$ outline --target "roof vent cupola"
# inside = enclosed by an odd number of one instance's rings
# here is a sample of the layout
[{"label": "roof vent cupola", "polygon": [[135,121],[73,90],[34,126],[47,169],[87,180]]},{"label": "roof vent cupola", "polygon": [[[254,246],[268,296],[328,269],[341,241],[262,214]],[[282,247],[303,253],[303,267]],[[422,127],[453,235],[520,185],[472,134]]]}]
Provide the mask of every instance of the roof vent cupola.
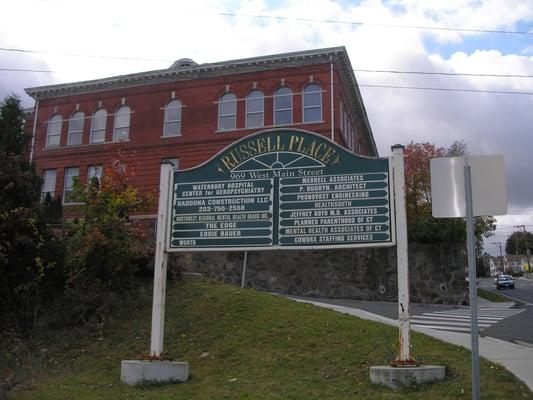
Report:
[{"label": "roof vent cupola", "polygon": [[181,58],[173,63],[170,68],[177,68],[175,69],[190,67],[194,67],[198,65],[195,61],[189,58]]}]

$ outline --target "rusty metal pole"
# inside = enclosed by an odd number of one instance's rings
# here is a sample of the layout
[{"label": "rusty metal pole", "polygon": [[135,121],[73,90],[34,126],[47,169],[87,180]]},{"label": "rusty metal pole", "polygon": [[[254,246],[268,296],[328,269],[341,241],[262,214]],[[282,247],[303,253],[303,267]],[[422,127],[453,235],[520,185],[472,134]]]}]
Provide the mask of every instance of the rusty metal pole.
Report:
[{"label": "rusty metal pole", "polygon": [[410,354],[410,331],[409,298],[409,284],[408,251],[407,224],[405,194],[404,155],[403,153],[404,147],[400,145],[396,145],[392,147],[392,162],[394,186],[394,190],[397,248],[398,298],[399,316],[398,314],[399,326],[399,334],[400,346],[398,359],[392,364],[398,366],[409,366],[416,365]]},{"label": "rusty metal pole", "polygon": [[465,195],[467,239],[469,283],[470,312],[471,320],[471,363],[472,369],[471,373],[472,385],[472,400],[480,400],[480,375],[479,354],[478,331],[477,291],[477,276],[476,269],[475,246],[474,219],[471,174],[471,168],[468,162],[468,158],[466,158],[466,164],[464,168]]},{"label": "rusty metal pole", "polygon": [[242,272],[241,288],[243,288],[245,287],[246,273],[247,260],[248,252],[246,251],[244,252],[244,256]]}]

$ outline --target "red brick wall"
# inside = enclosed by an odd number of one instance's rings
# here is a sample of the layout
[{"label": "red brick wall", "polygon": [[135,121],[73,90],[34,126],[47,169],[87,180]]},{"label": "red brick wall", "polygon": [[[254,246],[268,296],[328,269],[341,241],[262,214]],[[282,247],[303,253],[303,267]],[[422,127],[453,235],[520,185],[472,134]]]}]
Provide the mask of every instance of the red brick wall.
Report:
[{"label": "red brick wall", "polygon": [[[39,103],[38,120],[34,150],[34,157],[39,173],[44,169],[57,169],[56,194],[62,194],[65,167],[80,167],[80,180],[85,181],[88,165],[108,164],[113,154],[114,143],[89,144],[91,117],[101,100],[101,106],[107,110],[106,142],[112,142],[115,111],[121,107],[123,98],[132,111],[130,125],[129,141],[122,144],[127,153],[134,156],[137,174],[133,182],[142,192],[150,192],[159,187],[159,166],[162,158],[178,158],[181,170],[192,167],[205,161],[238,138],[262,129],[245,129],[245,100],[237,100],[237,131],[218,132],[218,106],[216,102],[229,86],[229,91],[236,95],[237,99],[244,99],[253,88],[253,82],[265,94],[264,123],[267,128],[273,124],[273,94],[283,83],[293,91],[293,128],[305,129],[331,137],[330,106],[330,64],[292,68],[281,68],[276,70],[152,85],[43,100]],[[311,74],[315,83],[319,83],[324,91],[322,99],[323,109],[323,123],[302,124],[302,99],[301,92],[310,79]],[[164,107],[171,99],[172,90],[183,105],[181,135],[177,137],[162,138],[163,128]],[[67,146],[68,126],[69,118],[76,110],[76,103],[85,115],[83,146]],[[63,118],[60,148],[45,149],[47,122],[56,110]],[[334,106],[338,109],[339,97],[338,76],[334,74]],[[335,141],[346,146],[338,132],[339,114],[335,109]],[[150,213],[156,213],[156,203]]]}]

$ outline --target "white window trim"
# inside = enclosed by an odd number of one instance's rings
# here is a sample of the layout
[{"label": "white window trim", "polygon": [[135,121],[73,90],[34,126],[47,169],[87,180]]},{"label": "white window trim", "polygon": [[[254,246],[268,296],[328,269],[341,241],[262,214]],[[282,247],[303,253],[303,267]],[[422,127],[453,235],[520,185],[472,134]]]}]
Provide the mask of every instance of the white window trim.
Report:
[{"label": "white window trim", "polygon": [[[55,197],[55,193],[57,184],[57,169],[47,169],[42,171],[42,175],[43,183],[41,189],[41,201],[44,201],[44,199],[47,193],[50,193],[50,195],[52,199]],[[47,173],[52,171],[54,172],[53,181],[53,187],[51,191],[45,191],[46,177]]]},{"label": "white window trim", "polygon": [[[323,106],[322,93],[323,93],[322,89],[319,84],[314,83],[306,86],[306,88],[310,86],[316,86],[320,89],[316,91],[306,92],[304,87],[302,98],[302,122],[309,123],[318,122],[322,120],[323,118]],[[320,104],[318,105],[309,106],[305,106],[305,98],[306,94],[314,94],[316,93],[320,93]],[[305,121],[305,110],[308,109],[316,109],[319,108],[320,110],[320,118],[317,120],[309,121]]]},{"label": "white window trim", "polygon": [[[218,102],[218,132],[225,132],[232,131],[236,130],[237,126],[237,97],[232,93],[225,93],[220,99]],[[231,102],[235,104],[235,113],[229,114],[222,114],[221,111],[221,104],[225,103],[229,103]],[[221,129],[221,118],[225,118],[226,117],[233,117],[234,121],[233,127],[229,129]],[[222,100],[223,96],[224,97],[228,95],[232,95],[233,96],[232,100]]]},{"label": "white window trim", "polygon": [[[273,109],[274,113],[273,118],[273,125],[276,126],[282,126],[292,124],[294,119],[294,114],[293,110],[294,108],[294,104],[293,97],[294,95],[291,89],[287,88],[289,91],[290,89],[290,94],[284,94],[278,95],[277,92],[284,88],[279,88],[275,93],[273,97],[274,98],[273,103]],[[276,98],[278,98],[279,97],[290,97],[291,104],[290,108],[276,108]],[[291,111],[290,114],[290,121],[285,123],[278,123],[276,120],[276,116],[277,112],[281,112],[283,111]]]},{"label": "white window trim", "polygon": [[[126,105],[123,105],[115,112],[114,117],[113,142],[122,142],[129,141],[130,136],[131,124],[131,116],[132,112],[130,107]],[[118,126],[117,124],[119,112],[119,111],[123,109],[126,108],[129,110],[128,115],[128,125]],[[127,127],[128,129],[128,134],[126,138],[122,139],[117,139],[117,137],[116,133],[118,129],[122,129]],[[125,112],[124,115],[126,114]]]},{"label": "white window trim", "polygon": [[[83,144],[83,134],[85,118],[85,114],[80,111],[76,111],[69,119],[69,124],[67,140],[67,146],[78,146],[82,144]],[[80,118],[75,118],[75,120],[81,119],[81,130],[77,131],[73,131],[72,129],[72,125],[73,117],[78,114],[80,114],[83,116]],[[80,143],[75,144],[71,144],[71,137],[74,135],[81,135],[81,138]]]},{"label": "white window trim", "polygon": [[[88,165],[87,168],[87,182],[89,182],[91,178],[96,177],[100,183],[103,175],[103,165],[101,164],[95,164],[93,165]],[[99,176],[96,174],[95,173],[92,177],[90,172],[91,170],[91,168],[97,168],[99,167],[100,168],[100,172]]]},{"label": "white window trim", "polygon": [[[89,137],[90,144],[97,144],[106,143],[105,139],[107,128],[107,119],[109,115],[106,109],[102,108],[100,108],[94,112],[92,116],[91,124],[90,139]],[[96,114],[101,111],[105,111],[104,128],[102,129],[95,129],[94,126],[94,122],[96,118]],[[100,132],[103,131],[104,133],[104,140],[102,141],[94,141],[94,133],[96,132]]]},{"label": "white window trim", "polygon": [[[249,93],[245,100],[245,125],[246,129],[261,128],[265,126],[264,117],[265,111],[264,113],[265,107],[265,100],[264,102],[265,97],[263,92],[257,89],[255,89]],[[259,98],[260,97],[256,97],[249,99],[249,95],[254,92],[258,92],[261,93],[261,111],[249,112],[248,109],[248,101],[251,100],[258,100]],[[261,114],[262,118],[261,119],[261,124],[258,126],[250,126],[248,123],[248,116],[251,115],[259,115],[257,114]]]},{"label": "white window trim", "polygon": [[[182,126],[182,114],[183,106],[180,100],[176,99],[172,99],[164,108],[164,116],[163,133],[161,137],[165,138],[170,137],[175,137],[182,136],[181,130]],[[179,108],[180,110],[179,119],[177,120],[166,120],[166,111],[169,105],[174,102],[176,102],[180,105],[176,107],[171,107],[174,108]],[[165,129],[166,125],[172,123],[177,123],[175,122],[179,122],[179,128],[177,133],[173,134],[165,134]]]},{"label": "white window trim", "polygon": [[79,167],[66,167],[64,171],[63,195],[62,202],[63,205],[75,205],[82,204],[84,203],[76,202],[66,202],[67,182],[68,174],[67,176],[67,171],[71,169],[77,169],[77,175],[72,175],[72,178],[77,177],[79,177]]},{"label": "white window trim", "polygon": [[[54,114],[48,121],[47,132],[46,139],[45,148],[56,148],[60,147],[61,135],[63,120],[62,116],[58,114]],[[50,134],[50,127],[52,124],[51,122],[54,117],[57,117],[55,116],[59,116],[59,122],[53,124],[58,124],[59,128],[57,133]],[[57,145],[51,146],[49,145],[50,139],[50,137],[55,137],[58,136],[59,140]]]},{"label": "white window trim", "polygon": [[[318,123],[325,123],[325,121],[319,121],[317,122],[306,123],[298,122],[294,122],[285,124],[275,125],[265,125],[261,128],[267,129],[270,128],[274,128],[282,126],[283,127],[292,126],[313,125],[317,124]],[[252,129],[256,129],[254,128],[238,128],[233,131],[243,131]],[[225,133],[229,132],[227,130],[221,131],[216,130],[213,132],[218,133]]]}]

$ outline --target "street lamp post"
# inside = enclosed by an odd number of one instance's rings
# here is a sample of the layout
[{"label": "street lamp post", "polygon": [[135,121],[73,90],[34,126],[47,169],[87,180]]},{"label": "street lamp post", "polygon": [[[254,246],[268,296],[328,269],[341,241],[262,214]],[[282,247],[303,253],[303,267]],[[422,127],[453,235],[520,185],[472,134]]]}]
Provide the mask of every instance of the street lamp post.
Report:
[{"label": "street lamp post", "polygon": [[497,245],[499,246],[500,254],[500,272],[502,275],[504,271],[503,264],[503,260],[502,247],[502,243],[500,242],[492,242],[491,244]]},{"label": "street lamp post", "polygon": [[[527,258],[527,272],[530,272],[530,260],[529,256],[530,252],[528,251],[527,238],[526,232],[525,225],[517,225],[513,227],[520,228],[524,229],[523,230],[524,239],[525,251]],[[517,266],[518,264],[518,249],[516,249],[517,259]]]}]

